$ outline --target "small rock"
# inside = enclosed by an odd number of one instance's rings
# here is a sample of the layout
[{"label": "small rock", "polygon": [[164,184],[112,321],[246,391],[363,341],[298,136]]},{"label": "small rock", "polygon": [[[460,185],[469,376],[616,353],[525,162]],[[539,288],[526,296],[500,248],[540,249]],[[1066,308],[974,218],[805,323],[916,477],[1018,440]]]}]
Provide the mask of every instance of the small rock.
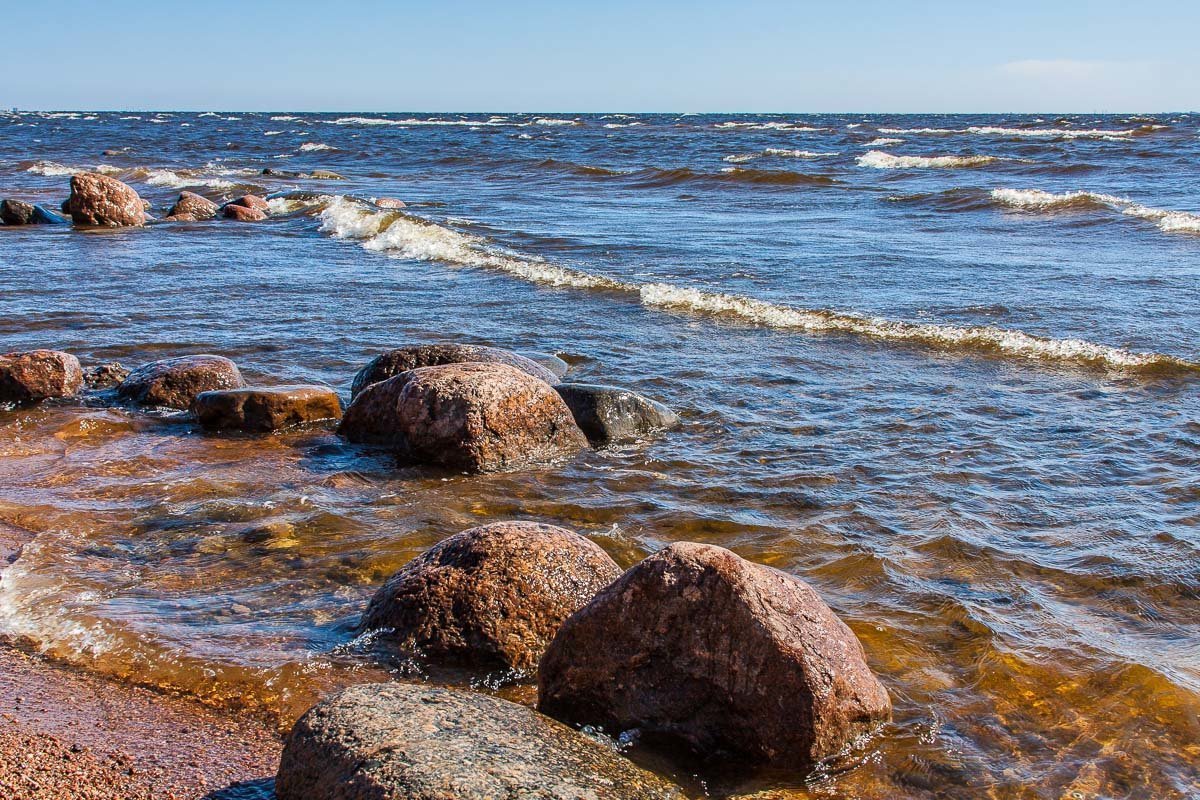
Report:
[{"label": "small rock", "polygon": [[100,390],[113,388],[120,384],[129,374],[129,370],[117,362],[110,362],[105,364],[89,366],[83,370],[83,376],[86,387],[92,390]]},{"label": "small rock", "polygon": [[550,384],[558,383],[558,378],[554,373],[530,359],[512,352],[488,346],[456,344],[434,344],[410,346],[388,351],[370,361],[354,378],[351,391],[352,398],[370,385],[416,368],[459,363],[492,363],[507,364]]},{"label": "small rock", "polygon": [[259,210],[265,213],[269,211],[269,204],[264,198],[251,194],[247,194],[231,201],[226,205],[239,206]]},{"label": "small rock", "polygon": [[134,189],[112,177],[95,173],[79,173],[71,177],[71,194],[62,207],[76,225],[117,227],[144,225],[146,217],[143,201]]},{"label": "small rock", "polygon": [[0,355],[0,403],[28,404],[47,399],[73,396],[83,387],[83,374],[79,362],[75,356],[64,352],[48,350],[34,350],[25,352],[13,352]]},{"label": "small rock", "polygon": [[118,397],[145,406],[157,406],[181,409],[187,409],[199,393],[212,390],[242,388],[245,384],[235,364],[227,358],[213,355],[193,355],[151,362],[132,371],[118,387]]},{"label": "small rock", "polygon": [[11,226],[32,224],[32,220],[34,212],[34,205],[23,201],[9,198],[0,203],[0,221]]},{"label": "small rock", "polygon": [[222,213],[225,218],[243,222],[252,222],[267,220],[267,215],[264,211],[239,205],[230,204],[222,207]]},{"label": "small rock", "polygon": [[575,423],[568,408],[550,385],[508,364],[458,363],[414,369],[366,388],[352,401],[337,432],[352,441],[390,446],[411,463],[438,465],[470,472],[500,471],[564,459],[586,446],[586,438]]},{"label": "small rock", "polygon": [[597,544],[567,529],[531,522],[500,522],[467,530],[442,541],[395,573],[373,597],[359,627],[365,630],[388,629],[384,640],[404,652],[414,653],[433,662],[531,672],[564,619],[584,605],[622,573],[619,567]]},{"label": "small rock", "polygon": [[313,707],[296,723],[286,741],[274,787],[279,800],[466,800],[665,800],[683,797],[673,785],[618,755],[613,748],[520,705],[478,693],[400,683],[356,685]]},{"label": "small rock", "polygon": [[323,386],[290,385],[273,387],[206,391],[196,396],[190,408],[201,426],[207,429],[233,429],[251,431],[274,431],[309,422],[340,419],[342,415],[340,400],[333,390]]},{"label": "small rock", "polygon": [[638,440],[654,433],[670,429],[678,425],[678,416],[664,405],[634,392],[616,387],[586,384],[560,383],[555,387],[571,410],[576,422],[593,443],[601,444],[620,443]]},{"label": "small rock", "polygon": [[183,191],[168,212],[167,221],[200,221],[212,219],[217,215],[219,208],[217,204],[198,194],[188,191]]},{"label": "small rock", "polygon": [[407,207],[406,203],[398,199],[382,197],[384,198],[375,198],[374,203],[377,206],[381,208],[396,209],[402,209]]},{"label": "small rock", "polygon": [[888,694],[867,665],[858,639],[807,584],[792,575],[743,560],[723,547],[677,542],[635,566],[564,623],[540,664],[539,710],[573,724],[596,725],[613,734],[635,728],[650,740],[682,746],[712,765],[723,761],[741,768],[761,764],[805,770],[891,718]]}]

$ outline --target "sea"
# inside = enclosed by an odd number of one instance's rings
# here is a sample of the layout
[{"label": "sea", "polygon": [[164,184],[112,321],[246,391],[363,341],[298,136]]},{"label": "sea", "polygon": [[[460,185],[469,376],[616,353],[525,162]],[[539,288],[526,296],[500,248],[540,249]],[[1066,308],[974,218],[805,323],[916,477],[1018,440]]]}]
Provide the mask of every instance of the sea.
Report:
[{"label": "sea", "polygon": [[[626,567],[674,540],[713,543],[806,580],[854,630],[895,704],[894,722],[812,773],[775,783],[773,798],[1192,798],[1200,796],[1200,114],[1090,115],[203,113],[0,112],[0,195],[58,207],[73,172],[99,171],[131,184],[160,217],[184,188],[219,201],[254,192],[272,198],[268,221],[152,224],[140,229],[76,230],[67,225],[0,227],[0,351],[51,348],[72,351],[87,365],[213,352],[234,359],[252,384],[326,383],[344,394],[364,362],[392,347],[435,342],[494,344],[570,370],[568,380],[626,386],[675,408],[683,426],[658,439],[585,452],[567,463],[481,477],[416,470],[314,428],[261,437],[201,434],[183,415],[151,414],[100,404],[52,404],[0,411],[0,521],[37,534],[0,581],[0,633],[74,666],[289,723],[320,695],[371,679],[435,680],[420,663],[391,661],[355,627],[369,597],[394,570],[447,535],[487,522],[522,518],[562,525],[594,539]],[[533,690],[508,676],[469,677],[474,687],[531,703]]]}]

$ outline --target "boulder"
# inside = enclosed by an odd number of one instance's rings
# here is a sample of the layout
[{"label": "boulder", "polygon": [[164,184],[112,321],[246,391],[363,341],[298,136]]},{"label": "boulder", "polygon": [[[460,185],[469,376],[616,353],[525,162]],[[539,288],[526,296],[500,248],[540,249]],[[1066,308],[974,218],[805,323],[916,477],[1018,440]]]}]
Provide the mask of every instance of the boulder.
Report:
[{"label": "boulder", "polygon": [[234,205],[230,204],[222,207],[222,213],[225,218],[243,222],[252,222],[267,220],[267,215],[264,211],[239,205]]},{"label": "boulder", "polygon": [[51,398],[69,397],[75,395],[83,387],[83,373],[79,362],[75,356],[64,352],[49,350],[35,350],[23,352],[11,352],[0,356],[0,403],[28,404]]},{"label": "boulder", "polygon": [[789,574],[744,560],[722,547],[678,542],[637,564],[564,623],[540,664],[539,710],[567,722],[599,726],[612,734],[638,728],[644,742],[682,748],[710,764],[726,763],[737,768],[762,765],[805,770],[890,719],[889,695],[867,665],[860,642],[806,583]]},{"label": "boulder", "polygon": [[279,800],[451,800],[665,800],[683,797],[673,785],[622,757],[610,746],[515,703],[481,693],[401,683],[355,685],[313,707],[299,719],[286,739],[274,788]]},{"label": "boulder", "polygon": [[197,395],[191,405],[191,410],[201,426],[207,429],[231,429],[262,432],[278,430],[309,422],[340,419],[342,415],[340,400],[333,390],[325,386],[288,385],[265,388],[245,388],[205,391]]},{"label": "boulder", "polygon": [[679,422],[678,416],[663,404],[628,390],[610,386],[569,383],[560,383],[555,387],[570,409],[576,422],[592,442],[598,444],[620,443],[634,441],[677,426]]},{"label": "boulder", "polygon": [[118,362],[110,362],[105,364],[91,366],[84,369],[83,374],[85,386],[92,390],[101,390],[114,388],[127,378],[130,371]]},{"label": "boulder", "polygon": [[199,393],[212,390],[242,388],[245,384],[236,365],[229,359],[213,355],[192,355],[151,362],[132,371],[118,387],[118,397],[141,405],[187,409]]},{"label": "boulder", "polygon": [[6,225],[25,225],[32,224],[34,212],[34,205],[26,202],[9,198],[0,203],[0,220]]},{"label": "boulder", "polygon": [[168,212],[167,221],[200,221],[212,219],[216,216],[219,209],[217,204],[198,194],[188,191],[183,191]]},{"label": "boulder", "polygon": [[62,207],[76,225],[117,227],[124,226],[139,226],[145,223],[146,216],[142,200],[134,189],[112,177],[95,173],[81,173],[71,176],[71,194]]},{"label": "boulder", "polygon": [[416,464],[433,464],[469,472],[490,472],[555,461],[571,456],[588,444],[563,401],[550,385],[507,364],[459,363],[417,368],[366,388],[351,402],[338,431],[350,441],[390,446],[404,459]]},{"label": "boulder", "polygon": [[368,386],[416,368],[459,363],[490,363],[507,364],[550,384],[558,383],[558,378],[554,373],[528,358],[509,351],[486,346],[459,344],[434,344],[410,346],[388,351],[371,360],[354,378],[351,391],[352,398]]},{"label": "boulder", "polygon": [[269,204],[264,198],[251,194],[247,194],[229,202],[226,206],[238,206],[258,210],[267,213],[269,210]]},{"label": "boulder", "polygon": [[398,199],[392,198],[382,197],[374,199],[374,204],[380,208],[395,209],[402,209],[407,207],[406,203]]},{"label": "boulder", "polygon": [[621,574],[619,566],[597,544],[567,529],[533,522],[501,522],[466,530],[442,541],[395,573],[372,598],[360,626],[364,630],[387,630],[382,640],[432,663],[532,672],[562,622]]}]

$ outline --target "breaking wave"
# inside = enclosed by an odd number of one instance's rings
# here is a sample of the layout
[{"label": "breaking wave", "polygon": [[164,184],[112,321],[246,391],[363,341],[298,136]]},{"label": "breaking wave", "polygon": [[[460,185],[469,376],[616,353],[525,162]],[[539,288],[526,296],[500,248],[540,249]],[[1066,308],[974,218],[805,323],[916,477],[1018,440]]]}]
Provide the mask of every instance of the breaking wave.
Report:
[{"label": "breaking wave", "polygon": [[1018,209],[1043,212],[1074,209],[1105,209],[1119,212],[1123,215],[1153,221],[1163,232],[1200,234],[1200,214],[1189,212],[1160,209],[1144,206],[1130,199],[1107,194],[1084,191],[1053,193],[1040,190],[1009,189],[1005,188],[992,190],[990,198],[1003,205]]},{"label": "breaking wave", "polygon": [[859,166],[881,169],[965,168],[974,168],[988,165],[999,160],[992,156],[899,156],[876,150],[872,150],[858,157],[857,162]]},{"label": "breaking wave", "polygon": [[1135,128],[1119,130],[1109,129],[1016,128],[995,126],[974,126],[963,129],[921,128],[878,128],[879,133],[885,134],[916,135],[944,135],[969,134],[995,136],[1024,137],[1042,139],[1098,139],[1121,140],[1138,135],[1146,135],[1162,128],[1163,126],[1145,125]]},{"label": "breaking wave", "polygon": [[723,157],[724,161],[732,163],[743,163],[762,158],[784,158],[813,159],[837,156],[839,152],[817,152],[795,149],[767,148],[761,151],[753,153],[735,154]]},{"label": "breaking wave", "polygon": [[338,149],[330,145],[318,142],[305,142],[300,145],[299,150],[304,152],[327,151],[337,150]]}]

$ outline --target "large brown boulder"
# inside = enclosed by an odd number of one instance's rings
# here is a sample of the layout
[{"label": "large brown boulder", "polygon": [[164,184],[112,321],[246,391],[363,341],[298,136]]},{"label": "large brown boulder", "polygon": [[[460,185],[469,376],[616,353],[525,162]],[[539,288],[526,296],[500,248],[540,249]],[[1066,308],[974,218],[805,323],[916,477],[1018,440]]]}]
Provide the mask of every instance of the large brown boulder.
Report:
[{"label": "large brown boulder", "polygon": [[352,441],[390,446],[411,463],[432,464],[470,472],[500,471],[564,459],[586,446],[586,438],[575,423],[568,408],[550,385],[506,364],[460,363],[414,369],[364,389],[350,404],[338,432]]},{"label": "large brown boulder", "polygon": [[395,573],[373,597],[360,626],[366,630],[387,630],[383,640],[406,653],[416,654],[429,662],[531,672],[563,621],[621,574],[620,568],[600,546],[564,528],[530,522],[501,522],[467,530],[442,541]]},{"label": "large brown boulder", "polygon": [[71,193],[63,205],[63,209],[76,225],[117,227],[143,225],[146,219],[143,202],[135,190],[115,178],[95,173],[81,173],[72,176],[70,183]]},{"label": "large brown boulder", "polygon": [[332,389],[323,386],[289,385],[265,388],[247,388],[205,391],[197,395],[191,405],[191,410],[201,426],[207,429],[228,429],[263,432],[278,430],[309,422],[340,419],[342,414],[340,399]]},{"label": "large brown boulder", "polygon": [[637,564],[564,623],[540,664],[539,710],[567,722],[600,726],[611,734],[637,728],[646,740],[681,747],[709,763],[727,762],[741,767],[760,765],[806,769],[889,719],[891,707],[887,692],[866,664],[861,643],[807,584],[792,575],[744,560],[730,551],[711,545],[678,542]]},{"label": "large brown boulder", "polygon": [[83,385],[83,373],[79,362],[75,356],[60,351],[44,350],[0,354],[0,403],[26,404],[52,398],[69,397],[79,392]]},{"label": "large brown boulder", "polygon": [[404,347],[386,352],[370,361],[354,378],[350,396],[356,396],[369,385],[383,381],[402,373],[416,368],[459,363],[490,363],[507,364],[550,384],[558,384],[558,377],[552,372],[529,358],[501,349],[477,345],[453,344],[436,344]]},{"label": "large brown boulder", "polygon": [[197,395],[204,391],[241,388],[245,385],[241,375],[234,362],[226,358],[213,355],[192,355],[151,362],[132,371],[118,387],[118,397],[145,406],[159,406],[187,410]]},{"label": "large brown boulder", "polygon": [[218,214],[219,206],[210,200],[198,194],[188,191],[182,191],[175,203],[169,210],[165,220],[185,222],[190,221],[200,221],[212,219]]},{"label": "large brown boulder", "polygon": [[356,685],[316,705],[298,720],[286,740],[274,788],[279,800],[623,800],[683,800],[675,786],[623,758],[615,749],[525,707],[496,697],[473,692],[401,683]]},{"label": "large brown boulder", "polygon": [[259,209],[240,205],[228,204],[222,208],[222,214],[225,218],[237,221],[246,222],[255,222],[267,219],[267,213]]}]

